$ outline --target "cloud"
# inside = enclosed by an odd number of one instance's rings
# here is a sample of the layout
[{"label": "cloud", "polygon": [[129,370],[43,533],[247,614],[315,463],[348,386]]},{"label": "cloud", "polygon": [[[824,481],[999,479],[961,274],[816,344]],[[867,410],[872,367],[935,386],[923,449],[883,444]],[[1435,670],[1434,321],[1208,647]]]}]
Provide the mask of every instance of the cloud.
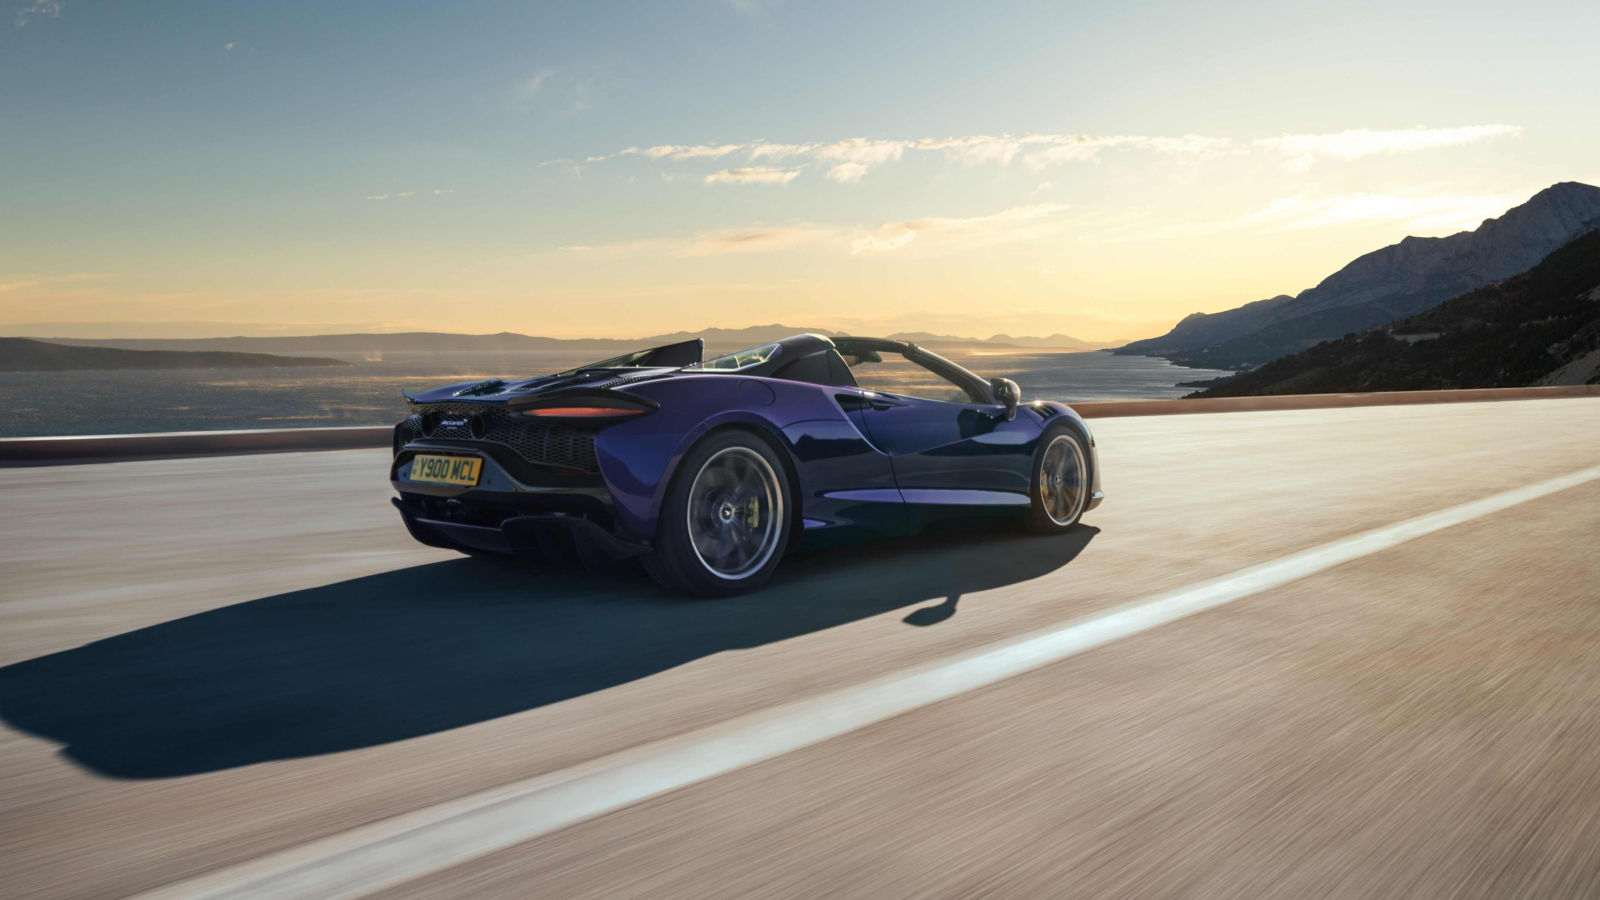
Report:
[{"label": "cloud", "polygon": [[703,233],[681,249],[681,255],[696,256],[720,255],[732,253],[763,252],[787,249],[816,243],[836,237],[838,230],[819,225],[801,224],[792,226],[763,228],[731,229]]},{"label": "cloud", "polygon": [[1520,126],[1493,124],[1442,128],[1420,128],[1380,131],[1368,129],[1354,129],[1336,133],[1288,135],[1256,140],[1254,146],[1289,157],[1290,171],[1305,171],[1320,159],[1352,160],[1371,155],[1410,152],[1471,143],[1507,136],[1521,135]]},{"label": "cloud", "polygon": [[915,238],[918,230],[904,225],[882,227],[875,233],[862,235],[852,241],[850,252],[856,254],[867,252],[887,252],[899,249],[911,243]]},{"label": "cloud", "polygon": [[794,144],[755,142],[749,146],[749,158],[753,161],[764,159],[783,160],[791,157],[809,154],[816,148],[814,144]]},{"label": "cloud", "polygon": [[1297,231],[1367,222],[1401,223],[1409,234],[1445,234],[1476,228],[1484,219],[1495,217],[1526,199],[1526,194],[1468,195],[1357,194],[1322,196],[1298,195],[1275,198],[1264,207],[1234,219],[1186,224],[1144,231],[1097,236],[1098,240],[1110,242],[1151,238],[1176,238],[1209,235],[1238,230],[1273,232]]},{"label": "cloud", "polygon": [[588,80],[571,72],[553,68],[543,68],[515,83],[509,93],[509,102],[513,108],[523,111],[538,109],[549,111],[565,116],[575,115],[591,107],[592,85]]},{"label": "cloud", "polygon": [[526,82],[523,88],[524,93],[529,96],[535,95],[541,92],[551,77],[555,74],[554,70],[545,69],[535,74]]},{"label": "cloud", "polygon": [[[1064,216],[1070,207],[1059,203],[1031,203],[984,215],[961,217],[930,216],[886,222],[873,227],[818,223],[801,223],[715,230],[684,238],[657,238],[607,245],[575,245],[560,249],[610,258],[644,256],[694,257],[813,248],[861,257],[890,253],[925,244],[941,253],[1026,241],[1059,240],[1068,227],[1078,230],[1093,221],[1082,215]],[[1498,215],[1525,198],[1525,194],[1488,195],[1353,194],[1334,196],[1291,196],[1278,198],[1261,208],[1231,220],[1170,225],[1138,221],[1101,223],[1098,232],[1077,235],[1089,243],[1112,243],[1196,237],[1243,229],[1267,232],[1295,231],[1367,222],[1399,223],[1411,233],[1448,233],[1477,226],[1483,219]]]},{"label": "cloud", "polygon": [[1267,219],[1277,230],[1294,230],[1335,226],[1366,221],[1404,222],[1409,231],[1426,232],[1442,231],[1453,232],[1477,227],[1484,219],[1497,216],[1525,198],[1521,196],[1493,195],[1462,195],[1416,196],[1376,194],[1354,194],[1277,204]]},{"label": "cloud", "polygon": [[838,183],[849,183],[858,182],[871,166],[899,160],[912,142],[859,139],[850,139],[814,148],[813,154],[821,160],[839,163],[828,170],[827,177]]},{"label": "cloud", "polygon": [[56,0],[34,0],[27,5],[17,9],[14,22],[16,27],[20,28],[25,26],[34,17],[57,18],[61,11],[61,4]]},{"label": "cloud", "polygon": [[1029,170],[1037,171],[1051,165],[1095,160],[1105,146],[1115,146],[1110,140],[1104,139],[1087,138],[1056,143],[1045,148],[1031,152],[1023,160]]},{"label": "cloud", "polygon": [[994,214],[970,217],[928,217],[885,223],[875,228],[807,222],[771,226],[760,225],[703,232],[687,238],[654,238],[604,245],[583,244],[560,247],[560,251],[604,258],[649,256],[698,257],[778,251],[812,247],[853,255],[887,252],[903,248],[922,236],[936,236],[942,249],[982,246],[1028,238],[1059,227],[1054,219],[1068,207],[1060,204],[1037,204],[1006,209]]},{"label": "cloud", "polygon": [[[391,199],[410,199],[418,195],[418,191],[407,191],[388,192],[380,194],[363,196],[365,201],[385,201]],[[452,193],[454,189],[431,189],[422,193],[437,197]]]},{"label": "cloud", "polygon": [[869,166],[899,160],[905,151],[913,142],[853,138],[816,147],[813,152],[818,158],[826,161],[849,162]]},{"label": "cloud", "polygon": [[846,162],[833,167],[826,173],[825,177],[837,183],[857,183],[868,170],[867,166],[859,163],[851,162]]},{"label": "cloud", "polygon": [[15,15],[14,23],[15,27],[20,28],[26,26],[33,17],[57,18],[61,11],[61,3],[57,0],[33,0],[28,5],[18,8]]},{"label": "cloud", "polygon": [[967,166],[994,164],[1006,167],[1023,147],[1020,140],[1006,137],[974,136],[961,138],[923,139],[912,143],[915,148],[921,150],[943,150],[948,160]]},{"label": "cloud", "polygon": [[700,257],[777,251],[826,242],[842,241],[845,232],[838,228],[808,223],[797,223],[783,226],[756,226],[708,231],[684,239],[653,238],[603,245],[572,245],[561,247],[561,251],[608,259],[647,256],[686,257]]},{"label": "cloud", "polygon": [[726,169],[707,175],[704,180],[708,184],[787,184],[800,174],[801,169],[786,170],[772,167],[743,167],[745,168]]},{"label": "cloud", "polygon": [[587,156],[586,163],[597,163],[629,155],[654,160],[688,161],[699,159],[720,159],[742,153],[749,162],[777,162],[795,158],[808,158],[830,164],[825,176],[838,183],[858,183],[870,168],[902,160],[909,152],[937,152],[949,161],[964,166],[1008,166],[1021,155],[1031,170],[1068,162],[1093,160],[1107,148],[1140,149],[1167,154],[1215,155],[1233,146],[1227,139],[1192,136],[1174,137],[1069,135],[1040,135],[1006,136],[980,135],[904,140],[857,138],[817,143],[789,143],[758,141],[742,143],[686,145],[664,144],[645,148],[629,147],[614,153]]},{"label": "cloud", "polygon": [[853,254],[890,252],[910,245],[920,234],[934,232],[954,233],[961,236],[964,243],[970,245],[999,243],[1036,234],[1041,221],[1058,214],[1068,208],[1061,204],[1037,204],[1007,209],[991,215],[962,218],[933,217],[885,224],[872,231],[860,233],[852,240],[849,251]]},{"label": "cloud", "polygon": [[1234,142],[1226,138],[1209,137],[1200,135],[1185,135],[1177,137],[1153,137],[1143,136],[1124,139],[1124,144],[1133,148],[1171,155],[1189,155],[1207,157],[1212,157],[1232,151],[1235,146]]},{"label": "cloud", "polygon": [[674,160],[684,160],[704,158],[717,159],[746,148],[744,144],[726,144],[724,145],[694,145],[690,146],[668,145],[654,146],[641,151],[636,148],[629,148],[616,155],[627,155],[638,153],[652,159],[659,159],[669,157]]},{"label": "cloud", "polygon": [[909,139],[852,138],[828,142],[787,143],[760,141],[718,144],[634,146],[612,153],[587,156],[587,164],[629,156],[668,161],[718,160],[742,154],[749,163],[809,159],[828,164],[824,176],[838,183],[859,182],[869,168],[897,162],[912,153],[937,153],[957,165],[1007,167],[1019,159],[1028,170],[1036,172],[1051,166],[1100,161],[1108,152],[1145,153],[1178,158],[1207,159],[1229,154],[1265,153],[1287,157],[1292,171],[1303,171],[1319,159],[1351,160],[1378,153],[1413,152],[1520,134],[1520,127],[1507,125],[1468,126],[1380,131],[1357,129],[1337,133],[1292,135],[1240,141],[1228,138],[1189,134],[1181,136],[1065,134],[981,135]]},{"label": "cloud", "polygon": [[104,273],[67,273],[54,275],[30,274],[18,273],[1,277],[7,277],[12,280],[0,280],[0,293],[25,290],[36,287],[104,280],[110,276]]},{"label": "cloud", "polygon": [[1076,162],[1097,161],[1103,151],[1115,149],[1150,152],[1170,156],[1213,157],[1233,150],[1235,146],[1229,139],[1190,135],[1175,137],[1128,135],[1040,135],[1023,137],[1022,143],[1041,147],[1028,153],[1024,158],[1024,163],[1030,170],[1037,171],[1048,166]]}]

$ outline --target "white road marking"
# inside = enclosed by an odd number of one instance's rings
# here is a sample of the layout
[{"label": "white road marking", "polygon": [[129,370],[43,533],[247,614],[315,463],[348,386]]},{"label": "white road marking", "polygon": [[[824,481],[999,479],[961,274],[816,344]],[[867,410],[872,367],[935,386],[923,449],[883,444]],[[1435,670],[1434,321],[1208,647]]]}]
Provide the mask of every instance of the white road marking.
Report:
[{"label": "white road marking", "polygon": [[434,872],[678,788],[830,739],[903,713],[977,689],[1131,635],[1283,585],[1373,553],[1600,478],[1598,466],[1329,543],[1012,641],[729,721],[722,724],[357,829],[158,890],[144,897],[226,898],[355,897]]}]

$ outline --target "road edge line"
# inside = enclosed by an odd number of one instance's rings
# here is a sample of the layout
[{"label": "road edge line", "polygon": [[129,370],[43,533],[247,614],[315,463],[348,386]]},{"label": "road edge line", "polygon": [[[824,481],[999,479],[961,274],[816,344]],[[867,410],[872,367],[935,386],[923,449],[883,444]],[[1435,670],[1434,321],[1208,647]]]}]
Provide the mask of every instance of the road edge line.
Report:
[{"label": "road edge line", "polygon": [[217,898],[354,897],[412,880],[662,794],[816,744],[942,700],[949,699],[1119,640],[1286,584],[1427,535],[1600,479],[1597,466],[1360,533],[1024,636],[813,697],[741,716],[723,723],[337,834],[142,894],[140,898]]}]

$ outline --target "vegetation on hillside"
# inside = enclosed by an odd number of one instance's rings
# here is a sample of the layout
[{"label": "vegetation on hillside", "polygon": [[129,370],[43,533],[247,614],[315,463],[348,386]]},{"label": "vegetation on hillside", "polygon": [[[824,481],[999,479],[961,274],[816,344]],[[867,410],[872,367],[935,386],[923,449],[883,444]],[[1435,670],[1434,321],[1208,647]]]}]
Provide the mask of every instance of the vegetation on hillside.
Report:
[{"label": "vegetation on hillside", "polygon": [[[1190,396],[1213,397],[1280,394],[1526,386],[1535,384],[1563,367],[1600,350],[1600,233],[1598,229],[1578,238],[1549,255],[1532,269],[1389,325],[1327,341],[1301,353],[1279,359]],[[1599,383],[1600,376],[1591,372],[1585,381]]]}]

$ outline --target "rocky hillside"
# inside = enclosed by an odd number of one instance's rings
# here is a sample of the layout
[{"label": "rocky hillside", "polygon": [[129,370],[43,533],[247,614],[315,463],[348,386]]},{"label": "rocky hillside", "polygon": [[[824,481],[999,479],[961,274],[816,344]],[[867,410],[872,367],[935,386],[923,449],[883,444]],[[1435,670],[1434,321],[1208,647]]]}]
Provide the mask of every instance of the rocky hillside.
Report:
[{"label": "rocky hillside", "polygon": [[1184,365],[1235,369],[1257,365],[1337,337],[1403,319],[1452,298],[1527,270],[1545,256],[1600,223],[1600,188],[1568,181],[1548,188],[1498,218],[1486,220],[1478,229],[1441,238],[1408,237],[1398,243],[1364,255],[1297,297],[1279,296],[1219,313],[1189,315],[1166,335],[1130,344],[1116,352],[1160,356]]},{"label": "rocky hillside", "polygon": [[1191,396],[1206,397],[1307,393],[1526,386],[1537,384],[1600,384],[1600,230],[1595,230],[1562,247],[1527,272],[1457,297],[1422,313],[1277,360]]}]

